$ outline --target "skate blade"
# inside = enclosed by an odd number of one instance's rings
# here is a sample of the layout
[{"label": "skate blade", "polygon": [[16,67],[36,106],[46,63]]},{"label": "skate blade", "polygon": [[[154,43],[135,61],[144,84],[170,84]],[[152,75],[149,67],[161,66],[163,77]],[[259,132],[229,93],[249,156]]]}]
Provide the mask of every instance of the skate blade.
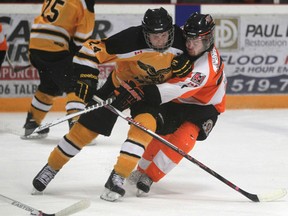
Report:
[{"label": "skate blade", "polygon": [[147,193],[139,189],[137,189],[136,193],[136,197],[143,197],[147,196]]},{"label": "skate blade", "polygon": [[98,143],[95,141],[93,141],[88,144],[85,146],[94,146]]},{"label": "skate blade", "polygon": [[102,199],[106,201],[113,202],[120,199],[122,196],[119,194],[115,192],[111,191],[110,190],[106,188],[105,190],[100,197]]},{"label": "skate blade", "polygon": [[44,134],[36,134],[26,135],[22,135],[20,138],[24,140],[30,140],[39,139],[43,139],[47,137],[48,135],[48,133]]},{"label": "skate blade", "polygon": [[31,195],[42,195],[45,193],[42,191],[38,191],[37,189],[33,188],[31,192]]}]

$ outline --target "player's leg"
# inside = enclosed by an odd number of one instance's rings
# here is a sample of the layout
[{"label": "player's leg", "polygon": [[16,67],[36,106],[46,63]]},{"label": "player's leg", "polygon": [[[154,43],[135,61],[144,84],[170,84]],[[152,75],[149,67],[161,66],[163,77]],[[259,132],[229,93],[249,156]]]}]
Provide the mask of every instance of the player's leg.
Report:
[{"label": "player's leg", "polygon": [[55,97],[63,94],[63,89],[59,83],[63,82],[62,76],[61,74],[57,75],[58,71],[60,67],[54,65],[56,60],[60,59],[66,56],[66,52],[64,53],[56,53],[52,55],[47,52],[35,50],[30,50],[30,60],[32,65],[37,69],[40,79],[40,83],[36,92],[33,97],[32,101],[28,110],[26,121],[24,126],[25,132],[24,136],[22,138],[26,139],[35,138],[43,138],[47,136],[49,129],[42,130],[37,134],[30,135],[34,130],[36,128],[40,125],[42,121],[45,117],[47,113],[51,110]]},{"label": "player's leg", "polygon": [[[82,99],[81,99],[77,96],[76,95],[74,91],[75,83],[77,79],[77,77],[76,73],[81,73],[81,69],[80,71],[79,68],[74,67],[72,62],[73,56],[68,52],[61,52],[61,56],[59,53],[58,59],[56,62],[55,60],[49,64],[49,68],[51,68],[51,76],[54,82],[58,87],[60,89],[64,92],[66,93],[66,104],[65,108],[68,115],[69,114],[74,113],[84,109],[86,105]],[[71,129],[73,125],[79,118],[79,116],[73,118],[68,120],[68,124],[70,130]]]},{"label": "player's leg", "polygon": [[[114,201],[121,197],[125,195],[125,190],[123,186],[125,179],[129,176],[136,166],[144,151],[146,147],[152,139],[152,137],[138,128],[131,124],[128,134],[128,136],[124,143],[122,144],[118,158],[113,170],[107,181],[105,185],[105,190],[101,197],[103,199],[109,201]],[[155,107],[146,106],[146,103],[140,103],[131,108],[131,114],[135,121],[138,122],[145,127],[153,131],[157,130],[156,129],[156,119],[152,114]],[[113,176],[116,180],[113,182]]]},{"label": "player's leg", "polygon": [[69,133],[65,135],[51,153],[48,159],[48,162],[36,176],[33,180],[33,185],[35,190],[31,194],[38,194],[38,192],[42,192],[59,171],[66,163],[80,152],[84,146],[91,142],[92,140],[96,138],[98,134],[88,129],[79,123],[76,123],[69,132]]},{"label": "player's leg", "polygon": [[88,113],[81,115],[77,123],[75,123],[67,135],[66,135],[60,140],[58,144],[50,154],[48,159],[48,163],[44,167],[36,176],[33,181],[33,185],[36,190],[36,195],[38,191],[43,191],[58,172],[60,169],[74,157],[88,144],[100,134],[104,135],[109,136],[115,123],[117,119],[117,115],[111,113],[108,109],[104,108],[99,108]]},{"label": "player's leg", "polygon": [[[167,103],[169,104],[162,106],[161,114],[163,118],[163,124],[159,123],[157,124],[163,127],[157,128],[157,132],[160,134],[166,134],[167,130],[173,131],[177,126],[178,128],[167,140],[178,147],[182,150],[187,153],[194,147],[196,140],[202,141],[206,139],[214,127],[217,121],[217,117],[219,114],[214,106],[204,106]],[[153,154],[149,153],[150,145],[148,147],[146,152],[144,153],[143,160],[141,159],[139,163],[140,171],[145,172],[145,175],[140,175],[149,178],[146,182],[150,183],[150,187],[148,183],[146,189],[144,184],[142,185],[144,190],[149,191],[151,185],[153,181],[156,182],[162,178],[178,164],[182,158],[182,156],[173,150],[164,145],[164,144],[157,141],[160,150],[156,153],[155,146],[153,148],[154,150]]]},{"label": "player's leg", "polygon": [[[153,139],[153,142],[151,142],[144,153],[142,158],[139,163],[138,168],[144,175],[141,175],[137,183],[137,188],[144,192],[148,193],[153,182],[157,182],[170,172],[174,168],[176,167],[178,163],[182,160],[183,156],[182,156],[164,144],[157,140]],[[186,153],[190,152],[194,146],[199,132],[199,127],[189,122],[185,122],[172,134],[168,136],[167,135],[163,137],[173,144]]]}]

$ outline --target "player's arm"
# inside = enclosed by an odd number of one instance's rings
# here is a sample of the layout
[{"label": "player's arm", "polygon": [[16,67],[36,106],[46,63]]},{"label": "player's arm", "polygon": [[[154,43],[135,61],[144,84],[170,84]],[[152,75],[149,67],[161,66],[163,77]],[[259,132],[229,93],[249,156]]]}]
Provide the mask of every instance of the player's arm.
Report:
[{"label": "player's arm", "polygon": [[94,0],[86,0],[84,1],[79,1],[78,4],[79,11],[80,9],[84,12],[82,13],[78,13],[77,21],[75,32],[70,42],[70,50],[71,50],[73,54],[80,50],[81,47],[89,38],[90,40],[94,29],[95,23],[94,2]]},{"label": "player's arm", "polygon": [[86,102],[89,102],[96,93],[98,82],[98,76],[100,72],[98,66],[99,64],[106,63],[112,61],[116,59],[116,55],[111,55],[107,53],[105,44],[105,40],[87,40],[82,47],[75,55],[73,59],[74,69],[74,75],[77,81],[76,86],[76,95],[78,96]]},{"label": "player's arm", "polygon": [[[203,87],[208,79],[209,78],[199,73],[189,73],[190,75],[183,78],[178,78],[178,77],[170,79],[168,82],[160,84],[154,85],[137,86],[133,81],[123,82],[121,86],[116,89],[116,99],[114,105],[115,105],[117,100],[117,108],[124,110],[125,109],[130,107],[134,103],[141,100],[144,100],[149,103],[155,105],[159,105],[173,100],[179,98],[186,98],[191,97]],[[201,83],[196,84],[196,79],[194,85],[192,82],[191,77],[197,78],[198,77],[203,77],[203,80],[201,80]]]}]

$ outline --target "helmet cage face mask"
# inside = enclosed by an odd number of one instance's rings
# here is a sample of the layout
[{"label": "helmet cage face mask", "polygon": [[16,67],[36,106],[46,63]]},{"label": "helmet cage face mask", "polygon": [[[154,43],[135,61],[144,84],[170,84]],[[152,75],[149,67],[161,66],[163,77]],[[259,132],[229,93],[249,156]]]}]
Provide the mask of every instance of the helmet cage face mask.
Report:
[{"label": "helmet cage face mask", "polygon": [[183,33],[184,31],[184,37],[188,40],[201,40],[203,44],[203,52],[208,50],[214,45],[215,25],[213,18],[208,14],[206,15],[195,13],[189,17],[184,26]]},{"label": "helmet cage face mask", "polygon": [[[159,9],[148,9],[144,15],[144,17],[142,23],[144,37],[146,42],[149,47],[155,50],[160,52],[164,52],[167,49],[172,46],[174,39],[174,28],[172,22],[172,18],[164,8],[160,7]],[[150,40],[150,34],[155,34],[162,33],[164,32],[168,32],[169,37],[167,42],[164,46],[160,48],[153,45]]]},{"label": "helmet cage face mask", "polygon": [[186,41],[191,41],[193,43],[202,42],[202,46],[203,46],[202,52],[204,52],[210,49],[214,44],[214,31],[213,31],[208,34],[207,35],[191,37],[187,37],[187,35],[185,35]]},{"label": "helmet cage face mask", "polygon": [[152,33],[146,32],[144,29],[143,31],[144,37],[146,42],[148,46],[158,52],[163,52],[168,49],[168,48],[172,46],[174,39],[174,28],[172,28],[168,30],[168,39],[166,43],[163,47],[158,47],[154,46],[150,40],[150,34],[159,34],[157,33]]}]

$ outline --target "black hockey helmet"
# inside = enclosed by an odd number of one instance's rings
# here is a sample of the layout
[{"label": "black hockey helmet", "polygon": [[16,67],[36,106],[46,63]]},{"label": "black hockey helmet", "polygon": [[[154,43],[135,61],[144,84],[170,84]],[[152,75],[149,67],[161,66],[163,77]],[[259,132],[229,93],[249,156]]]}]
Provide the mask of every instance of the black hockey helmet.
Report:
[{"label": "black hockey helmet", "polygon": [[196,12],[190,15],[190,16],[185,23],[183,30],[184,34],[184,35],[188,40],[188,38],[193,39],[201,39],[206,50],[210,49],[214,44],[214,37],[215,23],[211,15],[209,14],[200,14]]},{"label": "black hockey helmet", "polygon": [[144,17],[142,23],[143,28],[146,32],[151,33],[161,33],[170,30],[173,26],[172,22],[172,18],[164,8],[160,7],[159,9],[149,9],[145,12]]},{"label": "black hockey helmet", "polygon": [[[148,9],[145,13],[142,21],[142,25],[145,39],[150,48],[152,48],[158,51],[163,51],[170,47],[173,43],[174,39],[174,29],[172,21],[172,18],[164,8],[160,7],[161,8],[153,9]],[[165,47],[161,49],[153,47],[148,37],[149,34],[156,34],[166,32],[167,30],[169,34],[169,38],[167,43]]]}]

